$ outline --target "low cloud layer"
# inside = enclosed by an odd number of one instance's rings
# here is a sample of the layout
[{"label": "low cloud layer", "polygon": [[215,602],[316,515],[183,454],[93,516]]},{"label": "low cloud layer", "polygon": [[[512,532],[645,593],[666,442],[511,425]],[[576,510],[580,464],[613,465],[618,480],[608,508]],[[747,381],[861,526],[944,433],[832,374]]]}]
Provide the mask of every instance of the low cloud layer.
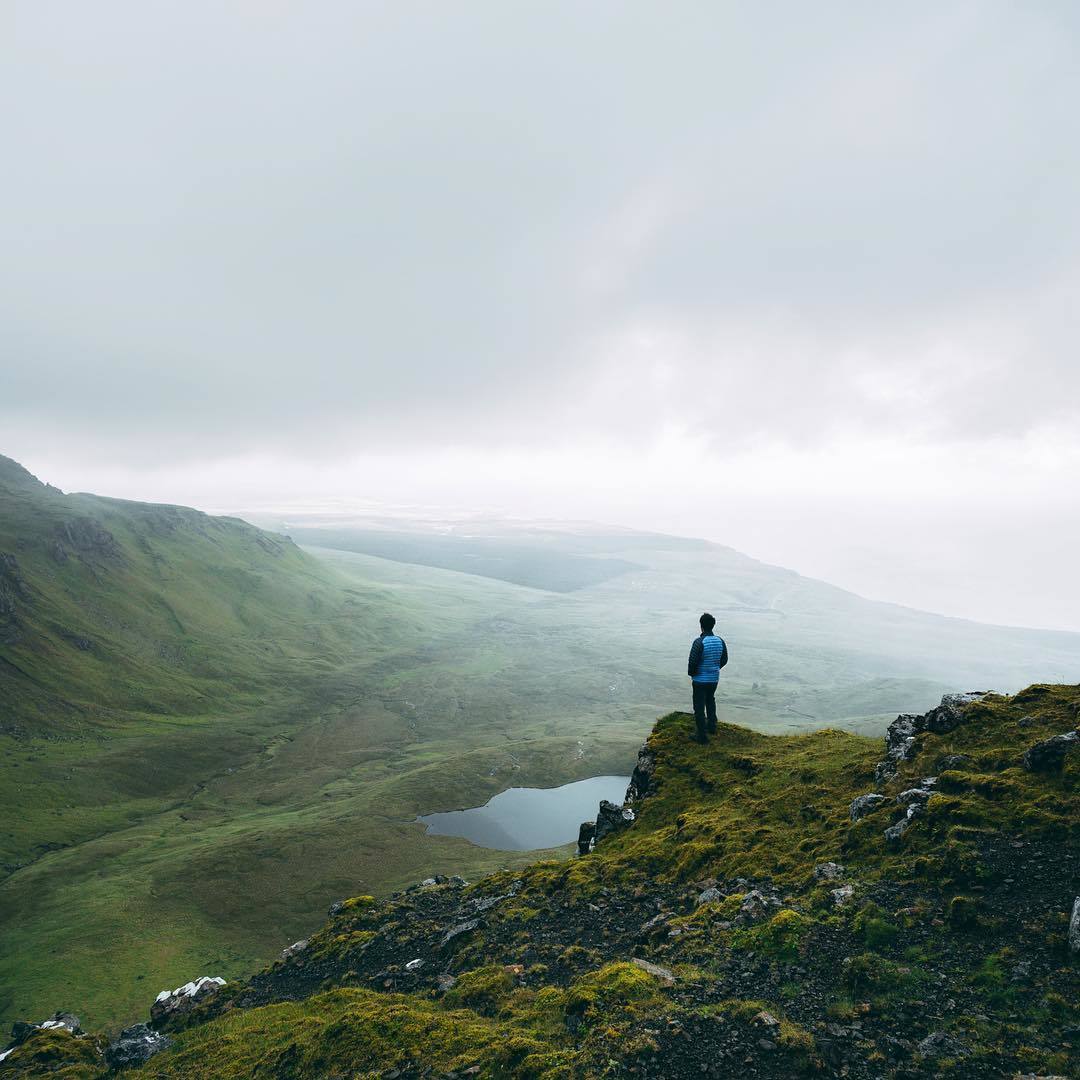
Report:
[{"label": "low cloud layer", "polygon": [[[97,3],[14,2],[5,14],[0,85],[7,155],[0,186],[5,211],[0,266],[0,447],[73,487],[117,482],[140,495],[168,474],[175,484],[156,498],[223,497],[240,506],[265,475],[306,475],[280,497],[300,495],[330,463],[351,462],[348,494],[365,495],[365,461],[405,475],[414,452],[532,461],[534,481],[487,502],[523,513],[561,487],[568,513],[588,501],[580,476],[617,459],[640,476],[632,506],[614,484],[591,500],[597,517],[644,518],[663,501],[662,469],[688,452],[721,499],[732,459],[755,481],[754,498],[782,498],[805,461],[820,462],[801,492],[925,511],[945,490],[965,499],[1039,496],[1075,507],[1076,493],[1057,488],[1077,460],[1080,401],[1076,294],[1080,279],[1080,146],[1072,136],[1080,85],[1080,16],[1072,3],[917,3],[894,9],[862,4],[631,4]],[[924,483],[873,463],[900,455],[924,467]],[[839,466],[850,454],[872,465],[855,478]],[[453,474],[441,490],[451,500],[471,487]],[[731,529],[713,513],[699,531]]]}]

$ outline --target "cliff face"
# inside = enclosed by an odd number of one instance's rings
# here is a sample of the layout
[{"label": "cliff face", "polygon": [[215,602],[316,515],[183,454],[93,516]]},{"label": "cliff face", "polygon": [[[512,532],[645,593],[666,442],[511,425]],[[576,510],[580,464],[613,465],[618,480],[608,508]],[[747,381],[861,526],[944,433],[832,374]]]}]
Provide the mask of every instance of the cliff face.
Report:
[{"label": "cliff face", "polygon": [[[1034,686],[1011,698],[982,694],[952,699],[923,717],[898,717],[885,743],[831,731],[777,738],[726,725],[706,749],[688,742],[691,718],[676,713],[659,720],[643,757],[649,773],[634,785],[634,822],[603,837],[586,856],[481,880],[431,879],[384,902],[358,896],[334,905],[323,929],[288,948],[272,968],[154,1021],[167,1037],[137,1075],[161,1077],[510,1076],[788,1077],[801,1074],[907,1078],[1076,1075],[1080,1065],[1080,914],[1073,915],[1080,878],[1080,753],[1074,753],[1080,686]],[[28,1031],[0,1068],[25,1075],[66,1062],[67,1076],[106,1075],[93,1038],[55,1029]]]}]

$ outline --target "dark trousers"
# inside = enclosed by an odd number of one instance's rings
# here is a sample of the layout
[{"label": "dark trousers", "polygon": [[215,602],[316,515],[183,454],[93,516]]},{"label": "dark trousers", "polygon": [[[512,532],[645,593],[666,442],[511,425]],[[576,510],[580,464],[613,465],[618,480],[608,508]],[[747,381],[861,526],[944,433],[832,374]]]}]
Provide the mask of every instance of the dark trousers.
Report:
[{"label": "dark trousers", "polygon": [[717,720],[715,698],[718,683],[705,683],[693,682],[693,703],[697,737],[705,738],[706,732],[713,733],[717,730]]}]

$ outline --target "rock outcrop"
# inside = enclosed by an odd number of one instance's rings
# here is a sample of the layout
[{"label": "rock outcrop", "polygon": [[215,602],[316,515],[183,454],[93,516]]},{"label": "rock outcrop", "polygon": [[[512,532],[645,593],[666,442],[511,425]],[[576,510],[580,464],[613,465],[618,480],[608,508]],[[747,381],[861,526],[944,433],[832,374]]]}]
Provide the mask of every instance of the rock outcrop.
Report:
[{"label": "rock outcrop", "polygon": [[70,1013],[61,1011],[55,1013],[51,1018],[37,1023],[17,1021],[11,1027],[11,1039],[6,1048],[0,1052],[0,1064],[36,1033],[62,1029],[79,1039],[85,1036],[78,1017]]},{"label": "rock outcrop", "polygon": [[857,797],[852,801],[849,807],[849,817],[852,822],[856,822],[886,801],[886,796],[878,793],[868,793]]},{"label": "rock outcrop", "polygon": [[646,743],[639,750],[636,764],[631,776],[624,802],[633,804],[645,798],[654,791],[656,764],[656,756],[654,750]]},{"label": "rock outcrop", "polygon": [[628,805],[619,806],[606,800],[601,800],[595,829],[594,845],[608,835],[628,827],[635,819],[635,813]]},{"label": "rock outcrop", "polygon": [[123,553],[113,534],[92,517],[75,517],[63,522],[56,527],[54,539],[62,553],[59,561],[63,561],[70,551],[85,559],[101,559],[111,561],[123,561]]},{"label": "rock outcrop", "polygon": [[308,939],[304,938],[287,947],[280,952],[280,960],[286,960],[303,952],[308,948]]},{"label": "rock outcrop", "polygon": [[875,778],[878,783],[884,783],[895,776],[901,763],[915,756],[918,736],[924,732],[944,734],[952,731],[962,723],[967,706],[985,696],[986,692],[971,692],[943,696],[940,705],[921,715],[901,714],[889,727],[886,734],[886,757],[875,768]]},{"label": "rock outcrop", "polygon": [[168,1035],[155,1029],[144,1023],[140,1023],[124,1029],[113,1043],[108,1046],[105,1051],[106,1062],[111,1068],[117,1070],[140,1066],[150,1059],[154,1054],[169,1047],[172,1041]]},{"label": "rock outcrop", "polygon": [[75,1035],[84,1034],[78,1017],[68,1012],[58,1011],[49,1019],[36,1023],[31,1023],[16,1021],[12,1027],[12,1038],[15,1045],[19,1044],[24,1041],[36,1030],[64,1029]]},{"label": "rock outcrop", "polygon": [[156,1026],[175,1016],[188,1012],[197,1004],[216,993],[226,984],[224,978],[203,976],[173,990],[163,990],[157,997],[150,1010],[151,1023]]},{"label": "rock outcrop", "polygon": [[581,823],[577,842],[578,846],[578,853],[582,855],[586,854],[591,851],[596,831],[596,821],[587,821]]},{"label": "rock outcrop", "polygon": [[1029,772],[1058,772],[1063,768],[1066,756],[1080,744],[1080,732],[1073,730],[1036,743],[1023,754],[1023,765]]},{"label": "rock outcrop", "polygon": [[[206,1049],[207,1075],[309,1075],[314,1061],[318,1075],[521,1076],[522,1053],[555,1066],[550,1075],[618,1075],[660,1080],[739,1075],[768,1080],[820,1074],[856,1080],[1079,1076],[1080,855],[1072,828],[1079,796],[1070,776],[1040,775],[1016,767],[1029,743],[1067,729],[1080,713],[1080,687],[1063,687],[1018,730],[1027,702],[995,696],[969,715],[969,725],[942,739],[934,737],[851,813],[851,802],[879,754],[864,741],[829,731],[779,739],[747,731],[739,737],[757,771],[742,770],[725,746],[689,747],[682,715],[662,718],[655,738],[657,797],[637,816],[629,805],[605,804],[601,819],[635,832],[576,862],[550,861],[493,875],[465,889],[460,879],[429,878],[383,900],[361,895],[334,905],[331,923],[262,972],[181,1021],[201,1033],[154,1057],[146,1071],[170,1080],[187,1080]],[[156,1052],[162,1028],[129,1028],[106,1053],[110,1070],[137,1065]],[[39,1052],[98,1054],[91,1080],[106,1080],[97,1044],[37,1030],[14,1060]],[[810,799],[827,814],[808,828],[798,808]],[[943,758],[963,752],[963,766],[937,777]],[[900,852],[880,839],[885,834],[913,848]]]},{"label": "rock outcrop", "polygon": [[770,917],[782,908],[783,904],[776,896],[767,894],[757,889],[753,889],[745,895],[740,907],[736,921],[741,924],[753,924]]},{"label": "rock outcrop", "polygon": [[655,791],[656,753],[647,743],[639,749],[637,761],[629,782],[623,805],[619,806],[607,800],[601,800],[596,821],[581,823],[577,842],[579,855],[588,854],[603,837],[627,827],[634,822],[636,815],[630,804],[643,800]]},{"label": "rock outcrop", "polygon": [[0,552],[0,644],[14,644],[21,639],[22,633],[18,613],[19,602],[26,604],[31,598],[31,593],[22,575],[15,554]]}]

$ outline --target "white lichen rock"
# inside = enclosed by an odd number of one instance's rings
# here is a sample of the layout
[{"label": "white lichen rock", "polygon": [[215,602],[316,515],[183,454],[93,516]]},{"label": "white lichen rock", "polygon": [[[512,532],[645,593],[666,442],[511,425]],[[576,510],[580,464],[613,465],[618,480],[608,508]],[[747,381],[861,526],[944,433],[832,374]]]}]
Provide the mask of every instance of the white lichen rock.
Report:
[{"label": "white lichen rock", "polygon": [[151,1021],[157,1023],[171,1016],[189,1011],[198,1003],[218,992],[226,983],[223,978],[203,976],[173,990],[162,990],[151,1007]]}]

